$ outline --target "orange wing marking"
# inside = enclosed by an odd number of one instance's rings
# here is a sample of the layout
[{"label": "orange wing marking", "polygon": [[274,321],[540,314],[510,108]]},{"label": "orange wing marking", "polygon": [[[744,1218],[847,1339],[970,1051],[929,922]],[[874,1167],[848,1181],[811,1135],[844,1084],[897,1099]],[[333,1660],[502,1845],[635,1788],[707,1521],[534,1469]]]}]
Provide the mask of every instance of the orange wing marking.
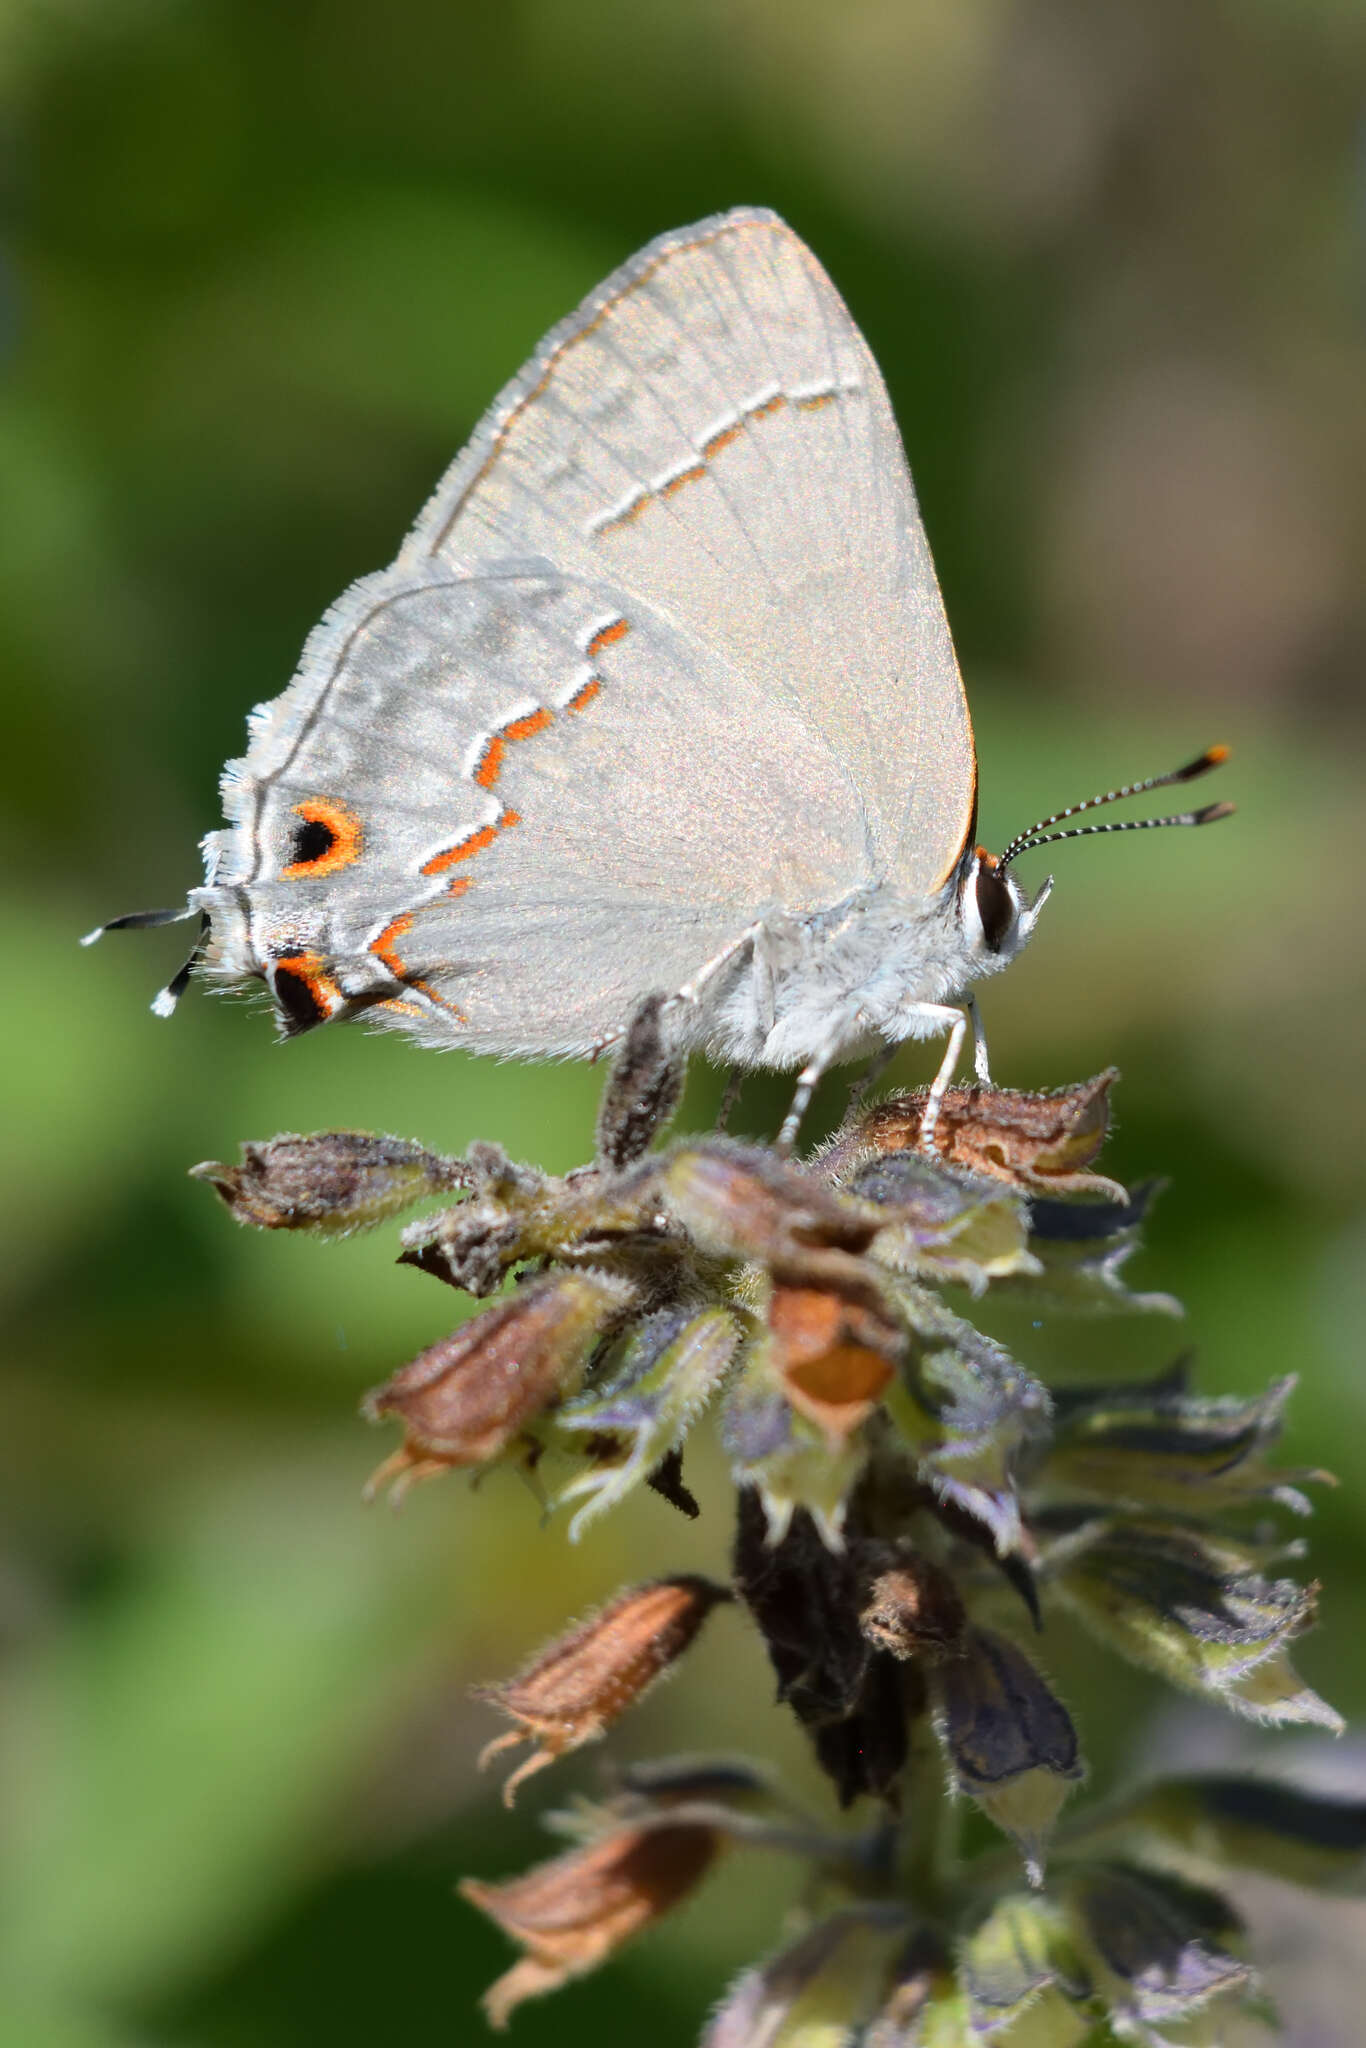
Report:
[{"label": "orange wing marking", "polygon": [[703,444],[702,453],[705,460],[709,462],[725,448],[739,438],[745,430],[743,419],[734,424],[718,430]]},{"label": "orange wing marking", "polygon": [[276,957],[270,964],[267,978],[272,989],[285,1036],[291,1037],[333,1018],[346,1005],[343,992],[329,970],[329,962],[313,950]]},{"label": "orange wing marking", "polygon": [[545,707],[538,707],[529,713],[522,714],[496,729],[482,744],[472,771],[473,780],[482,788],[490,790],[496,785],[504,765],[508,743],[524,741],[545,730],[553,721],[553,713]]},{"label": "orange wing marking", "polygon": [[618,527],[622,527],[634,521],[651,501],[652,494],[648,489],[628,500],[625,505],[595,522],[593,530],[600,533]]},{"label": "orange wing marking", "polygon": [[[472,771],[473,780],[484,789],[492,789],[502,769],[508,743],[529,740],[554,725],[554,712],[540,705],[497,728],[481,746]],[[473,830],[455,844],[424,861],[419,872],[426,877],[438,877],[490,847],[502,831],[521,825],[521,813],[506,806],[493,821]],[[371,945],[371,949],[400,979],[405,972],[395,950],[398,941],[411,926],[411,913],[395,918]],[[624,637],[630,631],[629,622],[619,616],[595,631],[586,648],[590,657]],[[582,710],[600,692],[602,679],[592,675],[562,707],[566,712]],[[446,897],[460,897],[471,887],[469,877],[457,876],[449,882]]]},{"label": "orange wing marking", "polygon": [[[521,824],[521,814],[514,810],[506,808],[497,820],[472,832],[454,846],[428,860],[419,871],[424,875],[436,876],[481,852],[494,842],[499,832]],[[449,897],[460,897],[472,886],[468,877],[457,876],[452,879],[446,892]],[[396,920],[380,935],[382,941],[401,936],[397,929],[400,920]],[[386,958],[377,941],[371,948],[382,958]],[[548,713],[545,722],[550,722]]]},{"label": "orange wing marking", "polygon": [[369,949],[400,981],[406,978],[407,970],[397,951],[398,942],[411,930],[413,923],[412,913],[403,913],[393,919],[371,943]]},{"label": "orange wing marking", "polygon": [[490,824],[477,829],[451,848],[435,856],[422,865],[421,874],[433,876],[444,872],[454,865],[471,857],[492,844],[497,835],[498,825]]},{"label": "orange wing marking", "polygon": [[503,730],[503,736],[506,740],[519,741],[532,737],[547,728],[552,722],[552,713],[543,707],[510,723]]},{"label": "orange wing marking", "polygon": [[601,534],[633,522],[651,502],[661,502],[673,496],[686,485],[706,477],[710,461],[740,437],[751,424],[772,414],[790,403],[804,410],[823,406],[839,395],[838,388],[830,388],[791,395],[775,392],[745,408],[734,422],[718,429],[709,436],[698,451],[702,459],[694,462],[634,496],[613,510],[591,522],[590,531]]},{"label": "orange wing marking", "polygon": [[[603,326],[618,306],[647,286],[654,275],[674,256],[706,246],[729,235],[785,233],[782,223],[773,220],[728,221],[705,235],[680,240],[665,247],[613,295],[605,300],[593,315],[547,353],[540,378],[511,405],[493,437],[490,450],[452,508],[442,530],[431,539],[432,552],[439,551],[467,501],[499,460],[513,427],[522,414],[540,398],[552,380],[561,360]],[[634,513],[625,511],[602,524],[619,523]],[[647,501],[644,497],[633,510],[638,510]]]},{"label": "orange wing marking", "polygon": [[703,479],[707,473],[706,463],[692,464],[666,480],[658,489],[658,495],[662,498],[670,497],[679,491],[688,483]]},{"label": "orange wing marking", "polygon": [[271,964],[275,971],[283,970],[307,985],[311,994],[329,1010],[340,1007],[344,1000],[341,990],[327,969],[327,963],[323,956],[312,950],[295,954],[277,956]]},{"label": "orange wing marking", "polygon": [[[421,1004],[398,997],[382,999],[376,1007],[422,1021],[429,1015],[428,1009]],[[420,990],[430,1003],[445,1011],[457,1024],[468,1024],[468,1017],[458,1006],[441,996],[425,983],[413,983],[414,987]]]},{"label": "orange wing marking", "polygon": [[587,643],[586,652],[589,659],[595,659],[604,648],[622,639],[630,630],[628,622],[623,618],[618,618],[594,633]]},{"label": "orange wing marking", "polygon": [[360,858],[363,844],[362,824],[353,811],[338,799],[316,795],[293,805],[293,812],[303,823],[295,832],[296,845],[315,849],[292,861],[281,869],[280,879],[324,878],[342,870]]},{"label": "orange wing marking", "polygon": [[[461,1023],[468,1022],[463,1012],[443,997],[425,981],[413,977],[397,951],[399,941],[411,931],[414,921],[414,913],[401,913],[390,922],[370,944],[369,950],[388,968],[397,981],[404,982]],[[422,1005],[396,997],[382,1000],[380,1007],[419,1018],[427,1014]]]},{"label": "orange wing marking", "polygon": [[485,742],[473,775],[474,781],[485,789],[492,789],[500,773],[505,752],[504,738],[501,733],[495,733]]}]

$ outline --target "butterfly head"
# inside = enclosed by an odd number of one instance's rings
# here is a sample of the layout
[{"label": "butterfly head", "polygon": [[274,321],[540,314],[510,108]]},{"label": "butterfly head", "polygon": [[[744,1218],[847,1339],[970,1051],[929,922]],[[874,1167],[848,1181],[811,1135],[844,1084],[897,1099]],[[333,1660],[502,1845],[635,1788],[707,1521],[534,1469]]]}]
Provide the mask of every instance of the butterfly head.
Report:
[{"label": "butterfly head", "polygon": [[1038,846],[1101,833],[1206,824],[1230,815],[1234,807],[1226,802],[1161,817],[1091,823],[1058,831],[1049,829],[1083,812],[1158,788],[1185,783],[1222,764],[1228,758],[1228,748],[1216,745],[1176,770],[1091,797],[1035,823],[1014,838],[999,857],[978,846],[963,864],[959,889],[959,920],[977,975],[1008,963],[1027,941],[1054,883],[1050,875],[1031,901],[1010,869],[1016,857]]},{"label": "butterfly head", "polygon": [[1050,875],[1031,901],[1016,877],[1008,872],[1000,858],[979,845],[964,864],[959,885],[958,911],[960,927],[971,959],[974,978],[1004,966],[1016,956],[1031,935],[1040,912],[1054,885]]}]

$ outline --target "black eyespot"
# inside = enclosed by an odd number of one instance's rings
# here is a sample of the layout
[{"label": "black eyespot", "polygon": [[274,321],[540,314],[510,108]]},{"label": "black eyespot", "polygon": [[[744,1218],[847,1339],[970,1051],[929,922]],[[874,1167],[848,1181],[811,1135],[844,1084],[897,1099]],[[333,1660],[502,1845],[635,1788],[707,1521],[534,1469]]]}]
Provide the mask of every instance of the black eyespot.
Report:
[{"label": "black eyespot", "polygon": [[290,851],[292,865],[307,866],[324,859],[337,844],[338,834],[328,822],[318,817],[311,817],[300,821],[293,834]]},{"label": "black eyespot", "polygon": [[976,901],[985,945],[992,952],[998,952],[1014,926],[1016,909],[1007,883],[997,870],[979,861],[976,878]]},{"label": "black eyespot", "polygon": [[271,976],[272,987],[286,1037],[293,1037],[327,1021],[329,1013],[307,974],[278,963]]}]

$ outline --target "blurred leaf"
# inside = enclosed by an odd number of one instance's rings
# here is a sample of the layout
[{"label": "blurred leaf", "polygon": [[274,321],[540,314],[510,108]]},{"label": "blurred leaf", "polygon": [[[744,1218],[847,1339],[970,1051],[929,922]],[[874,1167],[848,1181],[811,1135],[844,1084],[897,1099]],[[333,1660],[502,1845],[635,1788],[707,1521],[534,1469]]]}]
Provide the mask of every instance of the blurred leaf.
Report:
[{"label": "blurred leaf", "polygon": [[432,1651],[427,1602],[383,1545],[330,1460],[315,1467],[265,1467],[200,1494],[120,1593],[66,1625],[23,1670],[10,1709],[26,1761],[0,1869],[6,1912],[0,1967],[17,1980],[100,1999],[146,1997],[177,1987],[272,1912],[325,1850],[328,1821]]}]

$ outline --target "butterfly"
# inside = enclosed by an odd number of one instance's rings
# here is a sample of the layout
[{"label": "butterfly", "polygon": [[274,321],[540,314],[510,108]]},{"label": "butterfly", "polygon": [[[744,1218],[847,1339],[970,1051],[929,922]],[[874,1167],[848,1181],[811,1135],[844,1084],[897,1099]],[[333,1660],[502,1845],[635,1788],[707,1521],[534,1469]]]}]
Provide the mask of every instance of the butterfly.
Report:
[{"label": "butterfly", "polygon": [[[644,1001],[662,991],[670,1044],[739,1066],[801,1070],[788,1140],[816,1081],[829,1065],[947,1033],[922,1132],[926,1144],[972,1023],[979,1078],[989,1076],[971,985],[1008,965],[1032,934],[1052,879],[1029,899],[1010,863],[1077,810],[1204,773],[1226,750],[1043,819],[997,857],[974,844],[977,768],[969,712],[909,469],[881,372],[840,296],[805,243],[773,212],[742,208],[656,239],[591,293],[506,387],[441,481],[390,567],[353,584],[312,633],[290,686],[251,715],[248,750],[222,776],[227,826],[204,839],[206,875],[182,909],[114,920],[121,927],[199,915],[202,944],[153,1007],[169,1012],[196,967],[217,982],[265,982],[285,1036],[360,1014],[431,1044],[531,1058],[591,1055],[618,1043]],[[1139,824],[1204,823],[1232,808],[1217,805]]]}]

